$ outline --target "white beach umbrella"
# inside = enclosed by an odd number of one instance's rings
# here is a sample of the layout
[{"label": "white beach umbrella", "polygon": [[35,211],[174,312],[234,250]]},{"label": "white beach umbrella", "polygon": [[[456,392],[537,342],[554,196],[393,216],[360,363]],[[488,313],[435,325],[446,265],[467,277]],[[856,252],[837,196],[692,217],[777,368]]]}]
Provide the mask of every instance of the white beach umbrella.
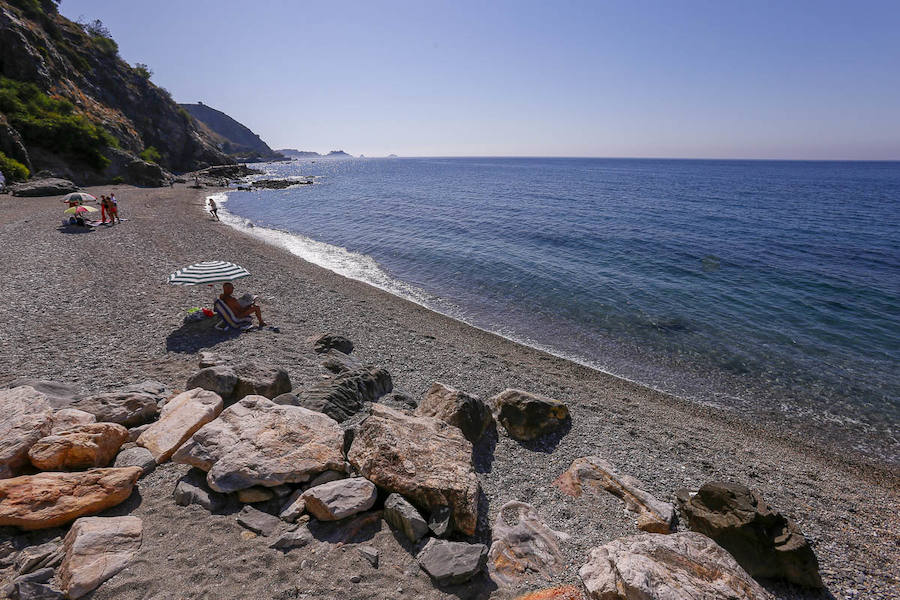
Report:
[{"label": "white beach umbrella", "polygon": [[168,283],[176,285],[197,285],[221,283],[236,280],[250,275],[249,271],[231,262],[217,261],[208,261],[194,264],[179,270],[169,276]]},{"label": "white beach umbrella", "polygon": [[61,199],[62,202],[67,203],[74,203],[83,204],[90,201],[97,201],[96,197],[92,195],[85,192],[74,192],[68,194]]}]

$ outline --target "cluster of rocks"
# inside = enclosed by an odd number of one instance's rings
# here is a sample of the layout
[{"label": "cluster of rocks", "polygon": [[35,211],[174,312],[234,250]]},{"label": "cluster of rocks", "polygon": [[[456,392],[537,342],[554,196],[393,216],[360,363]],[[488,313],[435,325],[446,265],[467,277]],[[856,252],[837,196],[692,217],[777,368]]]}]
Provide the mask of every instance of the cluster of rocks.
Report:
[{"label": "cluster of rocks", "polygon": [[[151,381],[108,393],[82,397],[60,384],[31,381],[0,392],[0,411],[11,416],[0,423],[0,525],[32,530],[74,523],[61,542],[17,551],[0,545],[0,565],[14,564],[14,578],[4,591],[12,598],[80,597],[126,566],[141,544],[141,522],[135,517],[88,517],[127,499],[138,478],[166,460],[191,466],[172,491],[177,505],[196,505],[210,512],[234,511],[246,537],[265,536],[270,547],[285,553],[312,543],[316,523],[341,522],[348,530],[383,519],[438,586],[461,585],[484,572],[500,587],[515,587],[531,574],[552,579],[567,568],[560,546],[570,540],[569,534],[551,529],[532,505],[513,501],[502,506],[492,524],[490,545],[469,542],[478,529],[480,485],[473,463],[473,448],[497,423],[508,436],[526,445],[547,436],[566,434],[570,416],[565,403],[511,388],[486,401],[436,381],[419,403],[395,389],[388,371],[352,359],[353,343],[341,336],[325,335],[308,340],[330,375],[313,386],[295,392],[285,371],[253,363],[233,363],[225,357],[203,352],[198,371],[188,379],[187,391],[170,395],[163,385]],[[821,587],[816,558],[795,522],[772,510],[758,493],[740,485],[710,482],[696,491],[678,490],[675,505],[653,497],[637,479],[623,474],[601,456],[577,458],[554,484],[570,497],[610,493],[620,498],[642,532],[595,547],[579,572],[581,585],[542,589],[526,597],[571,599],[702,598],[768,599],[772,596],[753,578],[779,578],[804,586]],[[358,553],[377,569],[378,549],[359,545]],[[677,531],[676,511],[690,531]]]}]

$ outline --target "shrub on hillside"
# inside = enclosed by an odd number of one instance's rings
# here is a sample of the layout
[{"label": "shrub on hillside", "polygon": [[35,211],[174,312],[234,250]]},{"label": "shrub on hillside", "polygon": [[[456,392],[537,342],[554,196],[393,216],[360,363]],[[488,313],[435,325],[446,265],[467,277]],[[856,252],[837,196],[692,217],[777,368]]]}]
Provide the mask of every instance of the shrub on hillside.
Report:
[{"label": "shrub on hillside", "polygon": [[142,151],[139,156],[142,160],[153,163],[159,163],[162,157],[159,151],[153,146],[149,146]]},{"label": "shrub on hillside", "polygon": [[147,80],[151,79],[153,72],[146,63],[135,63],[134,69],[138,75]]},{"label": "shrub on hillside", "polygon": [[103,170],[110,161],[101,153],[105,147],[118,145],[116,140],[105,130],[74,111],[74,106],[66,100],[52,97],[42,92],[36,85],[0,77],[0,112],[4,113],[12,126],[19,131],[26,143],[37,145],[59,153],[69,154],[82,160],[97,170]]},{"label": "shrub on hillside", "polygon": [[30,175],[28,168],[20,162],[12,158],[8,157],[2,152],[0,152],[0,170],[8,182],[26,180]]}]

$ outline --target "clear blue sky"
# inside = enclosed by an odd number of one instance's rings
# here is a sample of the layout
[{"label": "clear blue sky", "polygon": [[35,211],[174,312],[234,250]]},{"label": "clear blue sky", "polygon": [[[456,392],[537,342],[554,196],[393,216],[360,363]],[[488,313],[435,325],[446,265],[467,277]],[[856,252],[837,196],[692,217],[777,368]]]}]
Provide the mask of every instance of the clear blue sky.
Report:
[{"label": "clear blue sky", "polygon": [[161,0],[138,2],[115,0],[62,0],[60,11],[71,18],[101,19],[113,33],[125,61],[149,63],[156,81],[181,102],[203,102],[229,114],[261,135],[272,146],[324,151],[341,148],[355,155],[473,155],[900,159],[900,1],[748,1],[496,2],[491,0],[442,2]]}]

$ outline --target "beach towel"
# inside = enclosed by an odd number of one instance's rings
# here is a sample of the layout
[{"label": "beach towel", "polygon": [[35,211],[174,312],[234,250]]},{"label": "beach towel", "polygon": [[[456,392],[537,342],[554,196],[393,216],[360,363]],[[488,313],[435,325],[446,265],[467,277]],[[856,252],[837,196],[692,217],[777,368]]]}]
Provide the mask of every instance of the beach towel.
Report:
[{"label": "beach towel", "polygon": [[223,322],[218,327],[225,329],[229,328],[233,329],[242,330],[252,327],[252,319],[249,317],[238,319],[233,312],[221,298],[217,298],[214,304],[214,312],[219,315]]}]

